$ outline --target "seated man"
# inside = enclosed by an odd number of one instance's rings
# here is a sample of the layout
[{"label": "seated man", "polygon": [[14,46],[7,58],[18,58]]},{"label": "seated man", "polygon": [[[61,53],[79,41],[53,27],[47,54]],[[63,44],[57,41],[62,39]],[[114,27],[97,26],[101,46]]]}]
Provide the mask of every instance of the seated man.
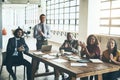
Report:
[{"label": "seated man", "polygon": [[[69,52],[71,52],[77,54],[79,53],[78,48],[78,40],[76,40],[72,38],[72,35],[69,31],[67,34],[67,40],[64,41],[64,42],[59,49],[60,51],[63,50]],[[66,79],[65,78],[64,73],[60,73],[62,74],[62,80],[68,80]],[[69,76],[68,79],[69,80]]]},{"label": "seated man", "polygon": [[72,35],[69,31],[67,34],[67,40],[65,40],[61,47],[58,49],[60,50],[64,49],[62,50],[69,52],[78,53],[78,40],[74,40],[72,37]]},{"label": "seated man", "polygon": [[10,38],[8,42],[7,47],[6,54],[7,52],[6,57],[6,66],[7,70],[10,74],[12,76],[13,80],[17,80],[16,76],[12,69],[12,66],[16,66],[23,65],[27,67],[27,72],[26,70],[27,74],[27,80],[31,80],[32,65],[27,60],[23,58],[23,53],[28,53],[29,48],[28,47],[26,43],[25,42],[24,38],[22,38],[23,34],[23,30],[19,28],[15,30],[14,33],[14,37]]}]

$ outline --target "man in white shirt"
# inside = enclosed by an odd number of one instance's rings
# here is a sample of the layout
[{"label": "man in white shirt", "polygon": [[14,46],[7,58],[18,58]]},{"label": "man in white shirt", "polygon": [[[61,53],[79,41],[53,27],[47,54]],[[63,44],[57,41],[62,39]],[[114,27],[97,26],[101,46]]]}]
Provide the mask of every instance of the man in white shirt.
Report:
[{"label": "man in white shirt", "polygon": [[[40,18],[40,24],[39,22],[36,26],[35,24],[34,30],[34,34],[33,35],[35,39],[36,37],[37,43],[36,44],[36,48],[37,50],[41,50],[42,45],[48,45],[48,43],[47,39],[50,38],[50,27],[49,26],[45,24],[46,16],[43,14],[41,14],[39,18]],[[45,64],[46,72],[49,72],[48,67],[49,66]],[[39,64],[39,61],[36,69],[37,71]]]}]

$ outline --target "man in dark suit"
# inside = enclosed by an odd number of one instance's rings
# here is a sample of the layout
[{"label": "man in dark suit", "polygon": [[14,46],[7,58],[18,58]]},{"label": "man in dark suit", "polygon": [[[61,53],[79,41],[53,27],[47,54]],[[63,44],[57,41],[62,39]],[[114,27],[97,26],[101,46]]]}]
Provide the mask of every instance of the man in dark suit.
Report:
[{"label": "man in dark suit", "polygon": [[[59,49],[60,51],[63,50],[69,52],[76,53],[74,54],[79,54],[78,47],[78,40],[73,39],[72,35],[69,31],[67,34],[67,38],[64,42]],[[62,80],[70,80],[69,77],[65,78],[65,76],[63,72],[61,72],[62,76]]]},{"label": "man in dark suit", "polygon": [[78,54],[78,40],[76,40],[72,38],[72,35],[69,31],[67,34],[67,38],[64,42],[59,49],[60,50],[64,49],[62,50],[66,51]]},{"label": "man in dark suit", "polygon": [[31,70],[32,67],[30,63],[26,60],[23,58],[23,53],[27,53],[29,49],[26,43],[25,42],[24,38],[22,38],[23,34],[23,30],[19,28],[17,29],[16,29],[14,33],[14,37],[10,38],[7,45],[7,48],[6,53],[7,51],[6,58],[6,66],[7,70],[13,78],[13,80],[17,80],[16,76],[12,69],[12,66],[16,66],[23,65],[27,67],[27,80],[31,80],[31,72],[32,68]]}]

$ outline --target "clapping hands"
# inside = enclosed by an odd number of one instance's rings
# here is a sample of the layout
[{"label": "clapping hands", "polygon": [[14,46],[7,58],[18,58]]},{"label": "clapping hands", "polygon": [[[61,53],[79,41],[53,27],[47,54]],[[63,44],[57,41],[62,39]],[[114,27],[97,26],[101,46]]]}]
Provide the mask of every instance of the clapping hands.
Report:
[{"label": "clapping hands", "polygon": [[19,51],[24,51],[25,49],[23,45],[19,47],[18,50]]},{"label": "clapping hands", "polygon": [[79,46],[83,47],[81,48],[86,48],[86,44],[85,43],[80,41],[79,44]]}]

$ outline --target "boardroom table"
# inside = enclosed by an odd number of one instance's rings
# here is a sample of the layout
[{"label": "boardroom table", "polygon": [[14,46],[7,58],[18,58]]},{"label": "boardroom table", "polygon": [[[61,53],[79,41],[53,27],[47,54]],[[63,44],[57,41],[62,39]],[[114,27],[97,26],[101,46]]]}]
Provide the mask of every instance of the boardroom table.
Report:
[{"label": "boardroom table", "polygon": [[[30,52],[25,55],[27,55],[31,57],[32,57],[32,74],[31,78],[33,78],[30,80],[34,80],[35,77],[37,77],[51,75],[55,75],[55,80],[59,80],[60,73],[63,72],[68,74],[70,78],[70,80],[77,80],[75,79],[80,78],[90,76],[98,75],[98,80],[102,80],[102,74],[111,72],[118,71],[120,68],[120,66],[110,63],[104,63],[106,62],[100,63],[95,63],[89,62],[85,63],[88,65],[86,66],[71,66],[71,63],[78,63],[78,62],[70,60],[67,60],[69,59],[65,57],[67,56],[56,56],[56,58],[54,59],[43,58],[42,56],[47,54],[50,55],[52,53],[58,53],[57,51],[43,52],[43,54],[38,55],[38,54],[34,54],[34,52],[38,52],[39,53],[39,51],[33,50],[31,51]],[[54,68],[54,71],[52,72],[48,72],[39,74],[35,74],[35,68],[37,64],[37,60],[38,61],[42,62]],[[55,59],[63,59],[67,61],[65,62],[56,62]]]}]

